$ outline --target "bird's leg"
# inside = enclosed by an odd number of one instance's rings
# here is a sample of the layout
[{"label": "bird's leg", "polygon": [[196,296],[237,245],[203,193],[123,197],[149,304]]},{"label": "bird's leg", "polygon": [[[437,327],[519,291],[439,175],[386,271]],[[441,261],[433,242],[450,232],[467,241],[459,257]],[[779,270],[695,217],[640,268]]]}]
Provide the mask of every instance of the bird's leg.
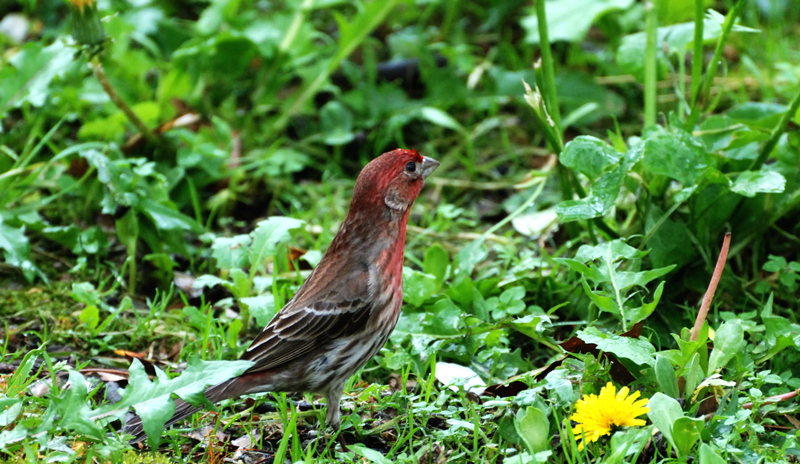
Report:
[{"label": "bird's leg", "polygon": [[343,435],[340,430],[341,421],[340,410],[340,403],[343,392],[343,387],[330,389],[326,394],[326,405],[327,409],[326,414],[326,426],[329,426],[333,428],[334,432],[338,434],[338,439],[343,451],[347,452],[349,450]]}]

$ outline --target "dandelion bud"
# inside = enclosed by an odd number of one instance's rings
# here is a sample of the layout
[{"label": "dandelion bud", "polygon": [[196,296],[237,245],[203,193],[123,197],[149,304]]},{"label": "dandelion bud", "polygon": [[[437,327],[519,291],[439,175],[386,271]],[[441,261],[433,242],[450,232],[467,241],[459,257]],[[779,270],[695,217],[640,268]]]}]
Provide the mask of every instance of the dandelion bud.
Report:
[{"label": "dandelion bud", "polygon": [[70,6],[72,21],[72,35],[79,45],[96,45],[102,42],[105,38],[105,33],[97,8],[95,0],[68,0]]}]

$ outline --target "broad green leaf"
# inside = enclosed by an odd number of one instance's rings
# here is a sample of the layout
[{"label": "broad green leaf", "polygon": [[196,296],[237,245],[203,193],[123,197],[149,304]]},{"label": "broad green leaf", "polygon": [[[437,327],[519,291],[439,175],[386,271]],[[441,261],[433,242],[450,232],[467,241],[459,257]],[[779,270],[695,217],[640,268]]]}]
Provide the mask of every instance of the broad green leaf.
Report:
[{"label": "broad green leaf", "polygon": [[252,240],[252,244],[248,253],[250,265],[260,267],[262,260],[268,257],[272,257],[277,249],[278,245],[287,241],[291,236],[291,231],[302,226],[304,222],[294,218],[275,216],[263,221],[259,222],[255,230],[251,232]]},{"label": "broad green leaf", "polygon": [[563,153],[558,157],[562,164],[585,175],[592,180],[598,177],[609,167],[617,164],[623,155],[617,151],[605,142],[592,136],[579,136],[565,145]]},{"label": "broad green leaf", "polygon": [[0,116],[4,115],[10,109],[28,102],[35,107],[40,107],[45,104],[48,94],[48,88],[52,80],[64,72],[73,60],[74,49],[68,46],[61,40],[54,40],[51,45],[44,47],[42,41],[32,40],[26,43],[22,50],[8,58],[9,66],[3,66],[0,70]]},{"label": "broad green leaf", "polygon": [[602,351],[614,354],[616,357],[628,360],[639,366],[654,366],[655,362],[655,349],[652,344],[642,337],[637,339],[610,334],[604,334],[594,327],[590,327],[585,330],[579,330],[576,336],[585,342],[597,345],[598,349]]},{"label": "broad green leaf", "polygon": [[[628,9],[635,1],[633,0],[552,0],[545,2],[545,7],[548,29],[549,41],[554,42],[561,41],[574,42],[579,41],[585,37],[590,27],[596,19],[611,11]],[[521,19],[521,24],[526,33],[526,42],[535,44],[539,44],[538,21],[536,13],[532,12]]]},{"label": "broad green leaf", "polygon": [[265,327],[277,312],[273,295],[269,294],[252,297],[242,298],[238,301],[242,304],[247,305],[251,316],[253,316],[260,327]]},{"label": "broad green leaf", "polygon": [[93,419],[109,416],[120,417],[132,406],[142,418],[145,430],[148,434],[148,442],[153,446],[157,446],[165,423],[172,415],[174,407],[171,397],[172,393],[194,405],[203,405],[209,402],[201,395],[207,386],[214,385],[240,375],[255,363],[248,361],[205,361],[193,356],[189,361],[186,369],[177,378],[169,379],[164,372],[156,368],[156,379],[151,382],[141,363],[137,360],[132,361],[129,371],[129,385],[125,389],[119,402],[102,406],[93,412]]},{"label": "broad green leaf", "polygon": [[364,463],[365,462],[380,464],[394,464],[394,461],[390,460],[380,452],[376,450],[372,449],[360,444],[355,444],[353,445],[348,445],[348,448],[355,454],[365,459]]},{"label": "broad green leaf", "polygon": [[677,378],[675,374],[675,370],[671,362],[665,357],[661,355],[656,355],[654,369],[656,380],[662,392],[667,395],[673,398],[677,398],[680,396]]},{"label": "broad green leaf", "polygon": [[622,464],[630,462],[633,456],[638,455],[651,438],[651,427],[635,428],[631,427],[626,429],[616,431],[612,436],[610,442],[610,453],[603,457],[603,464]]},{"label": "broad green leaf", "polygon": [[[665,74],[667,67],[666,58],[662,49],[667,48],[669,56],[675,54],[681,59],[693,41],[694,35],[694,21],[657,28],[657,43],[664,45],[658,47],[658,54],[660,75]],[[644,79],[644,73],[645,51],[647,38],[646,31],[624,36],[616,55],[616,59],[623,72],[634,75],[641,83]],[[713,10],[709,10],[704,20],[703,39],[705,43],[717,39],[721,34],[724,17]],[[759,32],[753,29],[735,25],[733,31],[746,32]]]},{"label": "broad green leaf", "polygon": [[241,268],[234,268],[230,270],[230,276],[234,286],[228,288],[231,288],[235,298],[242,298],[250,295],[251,291],[251,282],[248,275]]},{"label": "broad green leaf", "polygon": [[353,115],[346,107],[336,100],[334,100],[325,104],[319,111],[321,135],[324,143],[328,145],[343,145],[352,141],[355,136],[352,131],[353,129]]},{"label": "broad green leaf", "polygon": [[29,258],[30,252],[30,245],[28,239],[25,235],[25,227],[16,228],[5,225],[0,217],[0,250],[2,250],[5,263],[20,268],[29,282],[33,280],[35,267]]},{"label": "broad green leaf", "polygon": [[407,267],[403,267],[403,286],[404,300],[411,305],[419,307],[431,298],[437,292],[436,277],[412,269]]},{"label": "broad green leaf", "polygon": [[212,251],[212,257],[216,259],[217,263],[217,267],[224,269],[239,268],[244,268],[250,263],[248,257],[248,247],[252,241],[250,235],[238,235],[233,237],[221,237],[215,238],[211,245]]},{"label": "broad green leaf", "polygon": [[463,126],[454,118],[440,109],[426,106],[420,109],[419,112],[421,118],[436,125],[454,130],[463,133],[467,132],[466,131]]},{"label": "broad green leaf", "polygon": [[700,435],[704,427],[704,420],[702,417],[696,418],[684,417],[680,417],[673,423],[672,434],[677,450],[679,456],[688,456],[695,443],[700,439]]},{"label": "broad green leaf", "polygon": [[44,346],[26,352],[21,361],[18,368],[14,372],[7,381],[4,393],[9,397],[13,398],[24,392],[28,385],[34,380],[35,376],[29,376],[38,358],[44,351]]},{"label": "broad green leaf", "polygon": [[676,136],[672,134],[658,134],[645,140],[643,164],[650,173],[665,176],[680,181],[686,187],[693,185],[703,174],[705,170],[713,167],[713,159],[701,148],[688,146]]},{"label": "broad green leaf", "polygon": [[482,239],[478,239],[468,244],[461,249],[455,259],[455,266],[456,270],[454,279],[454,283],[458,284],[465,278],[471,275],[476,265],[484,260],[488,254]]},{"label": "broad green leaf", "polygon": [[429,307],[431,321],[426,333],[433,335],[455,335],[459,334],[458,326],[461,319],[461,310],[448,298],[444,298]]},{"label": "broad green leaf", "polygon": [[732,191],[747,197],[753,197],[758,193],[779,193],[783,192],[785,188],[786,180],[781,174],[775,171],[763,170],[758,172],[754,171],[746,171],[741,173],[734,182],[731,188]]},{"label": "broad green leaf", "polygon": [[152,219],[158,229],[165,230],[184,230],[196,233],[201,233],[203,229],[195,220],[183,214],[178,211],[158,202],[147,199],[142,199],[140,205],[142,211]]},{"label": "broad green leaf", "polygon": [[699,464],[726,464],[728,461],[720,456],[712,447],[705,443],[701,443],[699,450]]},{"label": "broad green leaf", "polygon": [[61,397],[52,399],[58,408],[61,419],[57,422],[59,426],[71,431],[97,439],[102,439],[104,436],[103,429],[95,420],[92,416],[92,410],[89,404],[91,400],[88,398],[87,381],[78,371],[72,370],[69,373],[70,388],[64,390]]},{"label": "broad green leaf", "polygon": [[18,398],[0,398],[0,427],[6,427],[14,422],[20,413],[22,405],[22,399]]},{"label": "broad green leaf", "polygon": [[520,418],[521,413],[517,415],[516,429],[519,436],[523,441],[531,454],[533,454],[550,449],[549,426],[549,422],[547,416],[540,409],[530,406],[525,409],[524,415]]},{"label": "broad green leaf", "polygon": [[100,321],[99,314],[99,310],[96,306],[92,305],[87,305],[81,312],[78,319],[88,327],[90,332],[94,332],[98,325]]},{"label": "broad green leaf", "polygon": [[708,374],[714,373],[718,369],[724,367],[740,350],[744,342],[744,330],[741,324],[737,319],[723,323],[718,329],[714,340],[714,347],[709,357]]},{"label": "broad green leaf", "polygon": [[423,262],[423,272],[430,275],[433,275],[435,279],[437,290],[441,288],[447,273],[447,269],[450,263],[449,255],[445,249],[440,245],[434,244],[425,251]]},{"label": "broad green leaf", "polygon": [[787,106],[775,103],[765,102],[745,102],[735,106],[727,111],[726,115],[730,118],[749,127],[768,130],[772,130],[777,124],[784,113],[789,110]]},{"label": "broad green leaf", "polygon": [[647,413],[648,417],[669,442],[672,444],[673,448],[678,449],[673,436],[672,429],[673,425],[679,418],[683,417],[683,412],[678,401],[660,392],[657,392],[648,400],[648,406],[651,410]]}]

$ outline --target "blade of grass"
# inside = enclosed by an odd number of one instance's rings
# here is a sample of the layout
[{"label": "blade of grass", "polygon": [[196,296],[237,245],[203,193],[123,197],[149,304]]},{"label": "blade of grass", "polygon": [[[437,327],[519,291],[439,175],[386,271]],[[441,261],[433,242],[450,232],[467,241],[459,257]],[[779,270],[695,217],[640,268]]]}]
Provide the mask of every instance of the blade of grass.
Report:
[{"label": "blade of grass", "polygon": [[695,0],[695,24],[692,63],[691,76],[691,108],[695,107],[701,86],[703,66],[703,41],[705,13],[704,6],[704,0]]},{"label": "blade of grass", "polygon": [[732,9],[727,14],[722,27],[722,32],[716,44],[714,55],[707,69],[697,98],[692,107],[690,115],[685,125],[686,130],[693,131],[700,117],[701,105],[708,100],[711,87],[719,65],[724,47],[733,28],[733,27],[745,4],[744,0],[738,0]]},{"label": "blade of grass", "polygon": [[657,83],[657,11],[653,2],[649,1],[645,4],[646,16],[646,31],[647,37],[645,55],[644,112],[645,128],[656,125]]},{"label": "blade of grass", "polygon": [[538,24],[539,40],[543,71],[546,107],[548,107],[556,129],[561,139],[561,120],[554,75],[555,71],[554,61],[550,44],[545,4],[545,0],[536,0],[536,13]]}]

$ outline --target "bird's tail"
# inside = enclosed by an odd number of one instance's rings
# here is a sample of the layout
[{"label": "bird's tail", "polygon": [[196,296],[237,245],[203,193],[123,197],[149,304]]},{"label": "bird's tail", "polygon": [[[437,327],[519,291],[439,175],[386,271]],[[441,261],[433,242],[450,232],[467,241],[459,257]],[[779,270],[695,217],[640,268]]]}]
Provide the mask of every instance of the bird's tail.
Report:
[{"label": "bird's tail", "polygon": [[[235,379],[230,380],[208,388],[204,392],[205,397],[212,403],[216,403],[223,400],[240,396]],[[175,402],[176,409],[173,415],[165,425],[165,429],[203,409],[204,408],[194,406],[178,398]],[[140,416],[135,416],[124,425],[124,432],[134,436],[129,443],[135,443],[143,441],[146,437]]]}]

